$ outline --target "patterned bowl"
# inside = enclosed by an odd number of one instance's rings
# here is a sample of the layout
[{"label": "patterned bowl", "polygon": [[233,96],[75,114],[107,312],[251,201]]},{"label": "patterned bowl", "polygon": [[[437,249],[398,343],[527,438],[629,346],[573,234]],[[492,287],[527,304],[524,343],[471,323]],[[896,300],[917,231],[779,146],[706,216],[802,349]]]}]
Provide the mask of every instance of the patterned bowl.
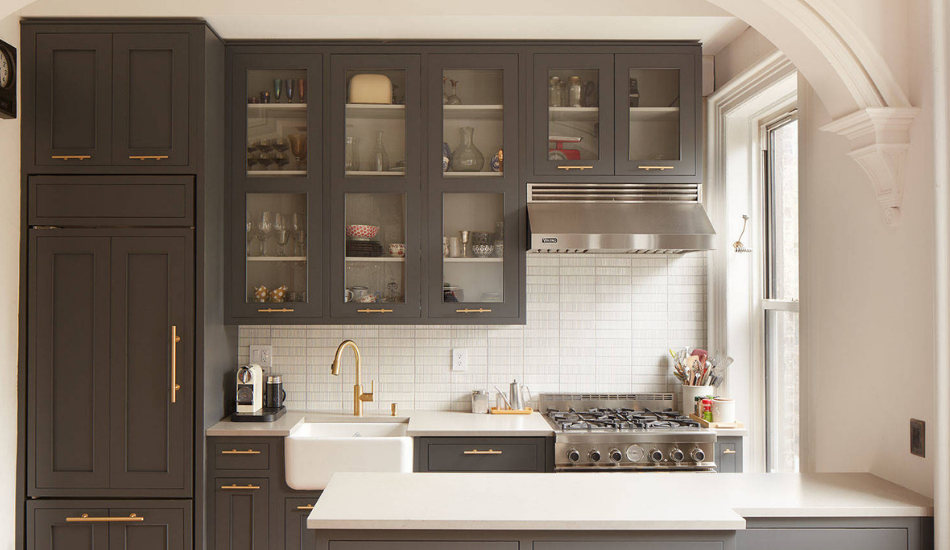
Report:
[{"label": "patterned bowl", "polygon": [[373,238],[377,236],[379,232],[379,226],[356,224],[354,225],[346,225],[346,236],[353,238]]},{"label": "patterned bowl", "polygon": [[494,249],[494,246],[490,244],[477,244],[472,247],[472,251],[475,257],[482,258],[490,257]]}]

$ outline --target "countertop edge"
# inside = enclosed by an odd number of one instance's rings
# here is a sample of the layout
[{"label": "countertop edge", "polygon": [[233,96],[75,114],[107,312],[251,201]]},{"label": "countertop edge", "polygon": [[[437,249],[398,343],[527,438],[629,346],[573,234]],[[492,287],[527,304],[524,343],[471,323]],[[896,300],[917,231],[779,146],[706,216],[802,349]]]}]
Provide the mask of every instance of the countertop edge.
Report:
[{"label": "countertop edge", "polygon": [[469,530],[514,531],[736,531],[746,529],[746,520],[737,515],[736,519],[724,520],[652,520],[586,522],[578,525],[572,525],[559,521],[519,521],[515,520],[507,521],[461,520],[448,522],[444,520],[337,520],[307,519],[307,528],[311,530],[359,530],[376,531],[399,530],[425,530],[444,531]]}]

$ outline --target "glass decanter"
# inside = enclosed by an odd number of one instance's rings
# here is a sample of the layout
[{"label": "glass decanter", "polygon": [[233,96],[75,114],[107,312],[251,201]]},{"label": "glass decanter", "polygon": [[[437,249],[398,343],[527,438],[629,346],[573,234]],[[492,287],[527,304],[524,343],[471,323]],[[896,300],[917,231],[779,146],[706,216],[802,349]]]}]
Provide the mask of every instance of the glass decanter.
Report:
[{"label": "glass decanter", "polygon": [[485,157],[474,144],[474,127],[459,127],[460,139],[460,143],[452,153],[450,164],[450,170],[457,172],[480,172],[484,166]]}]

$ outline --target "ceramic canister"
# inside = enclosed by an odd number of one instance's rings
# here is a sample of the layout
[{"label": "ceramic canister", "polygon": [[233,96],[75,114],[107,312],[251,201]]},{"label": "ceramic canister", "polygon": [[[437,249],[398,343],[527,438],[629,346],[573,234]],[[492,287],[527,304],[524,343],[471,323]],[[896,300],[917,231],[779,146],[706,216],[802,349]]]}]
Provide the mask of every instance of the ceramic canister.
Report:
[{"label": "ceramic canister", "polygon": [[712,410],[713,416],[713,421],[717,423],[731,424],[736,421],[735,408],[735,400],[728,398],[717,398],[713,400]]}]

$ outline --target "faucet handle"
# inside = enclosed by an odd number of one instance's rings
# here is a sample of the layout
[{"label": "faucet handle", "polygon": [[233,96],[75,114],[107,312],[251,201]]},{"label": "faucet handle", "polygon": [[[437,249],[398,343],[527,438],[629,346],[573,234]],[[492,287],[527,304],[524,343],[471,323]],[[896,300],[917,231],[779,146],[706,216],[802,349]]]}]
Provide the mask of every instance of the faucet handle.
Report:
[{"label": "faucet handle", "polygon": [[363,392],[360,397],[360,400],[366,402],[373,402],[375,395],[375,382],[374,379],[371,383],[371,392]]}]

